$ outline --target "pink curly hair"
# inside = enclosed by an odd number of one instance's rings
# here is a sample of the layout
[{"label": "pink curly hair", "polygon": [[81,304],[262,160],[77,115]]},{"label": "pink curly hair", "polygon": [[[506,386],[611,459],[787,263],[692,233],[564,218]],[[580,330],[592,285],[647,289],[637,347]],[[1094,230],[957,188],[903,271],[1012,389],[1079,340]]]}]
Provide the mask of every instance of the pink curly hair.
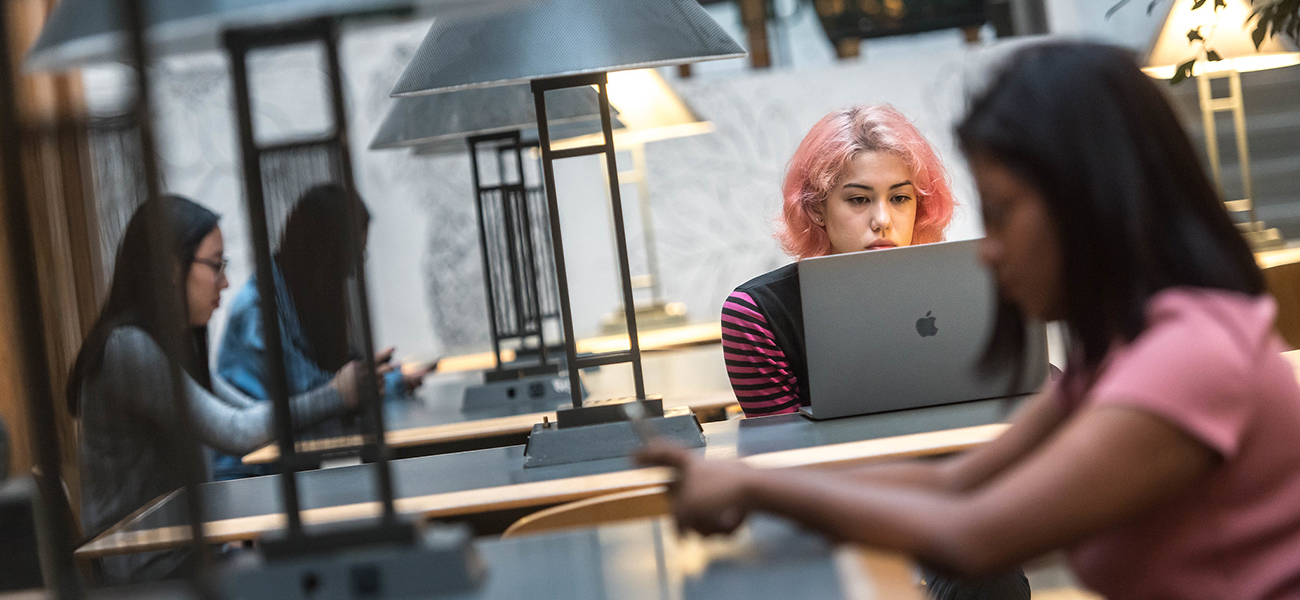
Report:
[{"label": "pink curly hair", "polygon": [[877,151],[890,152],[900,157],[908,167],[918,194],[918,204],[912,239],[913,245],[942,241],[954,213],[955,202],[946,170],[931,145],[908,119],[889,104],[856,106],[833,111],[812,127],[790,160],[783,186],[783,213],[779,221],[776,236],[786,253],[799,259],[825,255],[830,251],[830,241],[824,227],[814,223],[813,207],[824,200],[842,176],[853,157],[860,152]]}]

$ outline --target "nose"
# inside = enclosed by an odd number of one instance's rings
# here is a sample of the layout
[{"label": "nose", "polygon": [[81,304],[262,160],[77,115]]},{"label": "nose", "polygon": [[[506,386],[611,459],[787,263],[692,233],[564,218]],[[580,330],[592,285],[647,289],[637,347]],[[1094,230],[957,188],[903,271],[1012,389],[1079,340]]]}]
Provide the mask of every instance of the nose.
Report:
[{"label": "nose", "polygon": [[888,229],[892,223],[888,208],[886,202],[877,202],[873,204],[870,216],[870,226],[873,232],[880,233]]}]

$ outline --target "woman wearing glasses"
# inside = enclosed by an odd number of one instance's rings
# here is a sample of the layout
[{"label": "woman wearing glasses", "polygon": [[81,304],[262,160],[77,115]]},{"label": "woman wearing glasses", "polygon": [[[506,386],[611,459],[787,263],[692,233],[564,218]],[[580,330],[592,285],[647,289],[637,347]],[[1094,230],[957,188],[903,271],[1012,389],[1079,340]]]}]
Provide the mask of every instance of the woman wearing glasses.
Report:
[{"label": "woman wearing glasses", "polygon": [[[186,445],[195,441],[180,438],[180,415],[173,395],[172,366],[178,366],[195,434],[202,443],[233,455],[246,453],[274,439],[270,404],[253,400],[208,371],[207,324],[228,284],[224,275],[223,241],[217,214],[185,198],[168,196],[145,202],[131,218],[120,246],[108,300],[77,356],[66,391],[70,411],[80,418],[81,518],[84,532],[92,538],[147,502],[184,485]],[[357,385],[363,370],[359,361],[343,364],[328,384],[291,399],[295,427],[306,427],[343,413],[357,404]],[[186,552],[159,552],[102,559],[99,569],[104,582],[111,584],[163,579],[185,571]],[[157,269],[150,246],[153,224],[150,213],[165,215],[169,235],[171,273]],[[159,291],[173,289],[183,286],[184,330],[176,331],[165,324]]]},{"label": "woman wearing glasses", "polygon": [[[356,272],[352,250],[345,243],[351,221],[360,225],[362,248],[371,216],[360,198],[346,193],[340,185],[329,184],[312,187],[298,200],[288,217],[273,259],[279,322],[289,395],[300,394],[327,384],[337,369],[359,355],[348,337],[348,287]],[[250,280],[233,299],[218,354],[217,373],[250,397],[261,400],[268,398],[265,388],[266,351],[262,331],[260,296],[256,280]],[[437,363],[431,363],[405,374],[394,369],[385,379],[385,396],[398,398],[418,386]],[[265,465],[243,465],[238,456],[218,454],[214,461],[214,477],[219,480],[270,473]],[[312,429],[311,433],[320,436],[343,435],[344,424],[338,419]]]}]

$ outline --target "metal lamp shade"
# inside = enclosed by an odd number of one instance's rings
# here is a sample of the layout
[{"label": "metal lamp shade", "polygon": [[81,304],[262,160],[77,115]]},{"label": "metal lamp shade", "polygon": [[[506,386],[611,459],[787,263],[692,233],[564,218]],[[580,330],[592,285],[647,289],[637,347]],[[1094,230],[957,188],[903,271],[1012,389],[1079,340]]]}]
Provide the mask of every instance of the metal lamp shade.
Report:
[{"label": "metal lamp shade", "polygon": [[[144,4],[148,40],[155,55],[215,49],[220,47],[220,34],[227,29],[267,26],[321,17],[392,13],[443,14],[451,11],[514,6],[526,0],[147,0]],[[126,54],[126,36],[124,20],[117,0],[62,0],[53,10],[40,35],[24,61],[28,71],[58,71],[95,63],[123,59]]]},{"label": "metal lamp shade", "polygon": [[[382,123],[370,146],[371,150],[418,146],[446,147],[463,153],[465,149],[464,139],[472,136],[536,128],[535,104],[529,85],[513,85],[495,89],[473,89],[450,93],[397,99]],[[599,131],[600,107],[596,91],[586,87],[557,91],[548,98],[548,116],[552,123],[562,124],[588,120],[596,125],[590,131]]]},{"label": "metal lamp shade", "polygon": [[434,24],[394,88],[393,96],[406,96],[519,83],[546,78],[680,64],[745,56],[744,51],[707,13],[696,0],[539,0],[517,10],[455,17],[440,20]]}]

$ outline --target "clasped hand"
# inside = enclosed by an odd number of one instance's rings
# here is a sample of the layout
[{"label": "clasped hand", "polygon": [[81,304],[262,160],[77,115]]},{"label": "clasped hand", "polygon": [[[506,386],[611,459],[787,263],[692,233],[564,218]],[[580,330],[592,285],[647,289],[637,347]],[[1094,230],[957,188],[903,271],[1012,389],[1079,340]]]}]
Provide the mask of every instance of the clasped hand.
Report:
[{"label": "clasped hand", "polygon": [[751,485],[755,472],[752,468],[738,461],[704,460],[688,450],[669,443],[653,440],[636,457],[638,463],[649,466],[667,466],[677,471],[677,478],[668,486],[673,502],[673,514],[680,530],[692,529],[706,535],[731,533],[742,524],[753,505]]}]

